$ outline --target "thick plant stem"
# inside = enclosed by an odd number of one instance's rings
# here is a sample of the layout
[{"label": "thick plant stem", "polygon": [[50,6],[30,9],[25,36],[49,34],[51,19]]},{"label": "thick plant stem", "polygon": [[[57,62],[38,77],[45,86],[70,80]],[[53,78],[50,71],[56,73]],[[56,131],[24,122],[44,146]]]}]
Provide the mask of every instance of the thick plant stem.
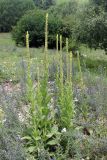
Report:
[{"label": "thick plant stem", "polygon": [[68,116],[69,122],[68,120],[69,127],[73,127],[73,123],[72,120],[74,117],[74,108],[73,95],[72,80],[72,52],[70,52],[69,55],[69,69],[68,74],[69,74],[68,78],[67,89],[67,93],[68,101],[67,99],[68,103],[68,109],[67,107],[68,112]]},{"label": "thick plant stem", "polygon": [[72,52],[70,52],[69,59],[69,81],[72,85]]},{"label": "thick plant stem", "polygon": [[69,58],[68,45],[68,38],[66,38],[66,69],[67,79],[67,83],[69,80]]},{"label": "thick plant stem", "polygon": [[26,45],[27,51],[28,61],[27,76],[27,95],[28,101],[29,101],[31,106],[30,111],[30,112],[32,116],[32,121],[34,124],[33,120],[34,118],[33,114],[34,116],[35,104],[35,99],[34,94],[33,83],[30,70],[31,70],[31,59],[29,45],[29,34],[27,30],[26,37]]},{"label": "thick plant stem", "polygon": [[60,35],[60,82],[63,89],[63,67],[62,54],[62,35]]},{"label": "thick plant stem", "polygon": [[31,56],[29,46],[29,34],[27,30],[26,35],[26,47],[27,51],[28,63],[28,73],[30,77],[30,73],[31,63]]},{"label": "thick plant stem", "polygon": [[29,34],[27,30],[26,37],[26,43],[27,55],[28,58],[31,59],[31,56],[29,46]]},{"label": "thick plant stem", "polygon": [[45,57],[44,62],[46,71],[48,68],[48,13],[46,13],[46,17],[45,26]]},{"label": "thick plant stem", "polygon": [[56,82],[58,85],[59,77],[59,49],[58,45],[59,41],[59,37],[57,33],[56,38],[56,63],[57,61],[56,68]]},{"label": "thick plant stem", "polygon": [[64,91],[64,87],[63,80],[64,82],[63,77],[63,67],[62,54],[62,35],[60,35],[60,56],[58,57],[60,57],[59,61],[60,65],[60,69],[59,80],[60,85],[59,86],[61,98],[62,100],[61,99],[62,102],[61,102],[63,106],[63,102]]}]

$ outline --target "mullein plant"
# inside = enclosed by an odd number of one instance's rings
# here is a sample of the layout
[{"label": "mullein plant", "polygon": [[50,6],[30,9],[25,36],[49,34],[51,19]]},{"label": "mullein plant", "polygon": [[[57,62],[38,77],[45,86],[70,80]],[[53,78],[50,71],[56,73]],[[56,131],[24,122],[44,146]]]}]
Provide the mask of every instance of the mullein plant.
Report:
[{"label": "mullein plant", "polygon": [[58,92],[58,100],[59,112],[60,110],[59,115],[60,113],[59,118],[59,124],[60,128],[64,129],[62,128],[70,129],[73,125],[72,119],[74,118],[74,107],[73,98],[72,81],[72,52],[69,53],[68,50],[68,39],[66,39],[66,74],[67,72],[66,76],[66,80],[64,80],[63,72],[63,68],[62,53],[62,36],[60,36],[60,57],[59,64],[60,62],[59,66],[60,70],[59,75]]},{"label": "mullein plant", "polygon": [[[24,130],[23,137],[23,138],[21,139],[26,140],[26,144],[25,144],[27,147],[28,152],[31,152],[31,146],[34,142],[37,146],[37,141],[36,143],[34,139],[36,134],[37,137],[37,130],[38,132],[37,128],[36,117],[37,119],[36,112],[36,103],[35,92],[33,83],[31,73],[31,59],[29,45],[29,34],[27,30],[26,37],[26,42],[27,56],[28,60],[27,71],[26,83],[27,89],[27,99],[30,107],[29,112],[27,119],[26,129]],[[33,147],[32,151],[34,149]]]},{"label": "mullein plant", "polygon": [[66,48],[67,48],[66,52],[67,50],[66,55],[66,73],[67,73],[65,82],[64,87],[64,105],[62,114],[61,118],[62,118],[63,123],[67,129],[69,129],[73,127],[73,124],[74,112],[75,114],[74,110],[74,106],[73,95],[72,80],[72,52],[69,53],[68,50],[68,39],[67,41],[67,45]]},{"label": "mullein plant", "polygon": [[43,61],[44,69],[44,74],[41,81],[41,92],[43,99],[43,104],[47,109],[47,106],[50,100],[50,96],[48,94],[48,80],[49,76],[48,78],[49,74],[49,67],[48,52],[48,12],[46,15],[45,30],[45,46],[44,57]]},{"label": "mullein plant", "polygon": [[60,35],[60,54],[59,58],[60,56],[59,61],[59,68],[60,66],[59,78],[60,86],[61,94],[63,97],[63,86],[64,88],[63,83],[64,79],[63,70],[63,64],[62,55],[63,57],[62,52],[62,35]]},{"label": "mullein plant", "polygon": [[56,81],[58,84],[59,74],[59,35],[57,33],[56,38],[56,64],[57,62],[56,67]]},{"label": "mullein plant", "polygon": [[[26,135],[23,139],[24,139],[27,141],[26,145],[28,149],[28,151],[34,155],[35,155],[35,158],[37,158],[36,156],[38,153],[38,149],[39,151],[42,149],[49,149],[53,147],[51,146],[57,146],[59,139],[59,135],[58,128],[56,124],[54,116],[51,116],[51,112],[50,103],[51,98],[48,91],[48,14],[46,14],[46,18],[45,35],[45,48],[44,65],[44,74],[42,78],[40,80],[40,70],[38,66],[37,71],[37,82],[36,93],[33,88],[33,84],[30,73],[30,67],[31,69],[30,62],[30,56],[29,56],[28,75],[28,81],[27,81],[29,97],[29,101],[31,106],[30,117],[30,121],[28,125]],[[26,40],[27,51],[29,51],[29,36],[27,31]]]},{"label": "mullein plant", "polygon": [[69,76],[69,58],[68,45],[68,38],[66,38],[66,70],[67,80],[68,82]]},{"label": "mullein plant", "polygon": [[48,116],[48,107],[47,107],[50,100],[50,97],[48,93],[48,80],[49,76],[48,78],[49,74],[49,67],[48,52],[48,12],[46,15],[45,30],[45,45],[44,58],[43,62],[44,66],[44,74],[41,81],[41,85],[40,89],[42,96],[43,100],[42,98],[42,104],[45,108],[45,110],[47,113]]},{"label": "mullein plant", "polygon": [[38,118],[36,118],[40,121],[38,121],[39,135],[39,141],[41,142],[45,149],[49,149],[51,145],[51,147],[56,145],[57,146],[59,139],[59,135],[58,128],[56,124],[55,117],[53,116],[53,112],[51,115],[51,110],[53,111],[51,107],[50,109],[51,101],[51,96],[49,95],[48,86],[48,79],[49,74],[48,69],[49,65],[48,54],[48,14],[46,14],[46,18],[45,33],[45,55],[43,65],[44,63],[44,74],[42,78],[43,79],[40,79],[39,68],[38,69],[38,82],[37,89],[36,100],[37,104]]},{"label": "mullein plant", "polygon": [[31,58],[29,46],[29,34],[27,30],[26,37],[26,43],[27,55],[28,59],[27,72],[27,83],[26,81],[27,89],[27,98],[31,106],[30,110],[32,115],[35,110],[35,97],[33,83],[31,73]]},{"label": "mullein plant", "polygon": [[48,64],[49,66],[48,62],[49,64],[48,59],[48,12],[46,15],[45,29],[45,51],[44,64],[45,70],[47,73],[48,69]]},{"label": "mullein plant", "polygon": [[[60,35],[60,46],[59,59],[59,80],[58,84],[59,90],[58,88],[59,92],[59,101],[62,108],[64,102],[64,100],[63,102],[64,98],[63,95],[64,97],[64,82],[63,77],[64,79],[63,74],[63,66],[62,53],[62,35]],[[62,110],[62,109],[61,108],[61,110]]]},{"label": "mullein plant", "polygon": [[68,53],[67,54],[67,58],[68,56],[67,61],[68,59],[67,63],[67,67],[68,65],[67,70],[67,74],[68,74],[66,78],[65,85],[65,102],[66,108],[65,112],[66,114],[65,119],[66,117],[66,123],[69,128],[73,126],[73,120],[75,111],[74,110],[74,106],[73,95],[72,80],[72,52]]}]

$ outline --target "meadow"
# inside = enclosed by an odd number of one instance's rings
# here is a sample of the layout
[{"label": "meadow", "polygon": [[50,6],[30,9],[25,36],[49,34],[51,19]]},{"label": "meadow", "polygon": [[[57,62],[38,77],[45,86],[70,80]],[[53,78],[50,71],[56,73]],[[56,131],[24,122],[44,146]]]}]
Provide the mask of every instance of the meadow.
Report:
[{"label": "meadow", "polygon": [[[106,41],[107,37],[107,19],[106,21],[107,10],[106,1],[86,0],[55,0],[46,0],[42,1],[34,0],[0,0],[0,29],[0,160],[107,160],[107,45]],[[1,20],[1,19],[5,19],[5,23]]]},{"label": "meadow", "polygon": [[[0,102],[1,112],[0,110],[1,119],[0,124],[2,129],[1,136],[0,153],[3,160],[10,156],[11,159],[26,159],[30,160],[37,159],[61,160],[70,159],[76,160],[89,159],[101,159],[106,160],[107,156],[106,148],[107,148],[106,138],[107,128],[107,121],[106,117],[107,109],[107,102],[106,97],[107,93],[106,64],[107,58],[103,50],[91,50],[84,46],[80,46],[80,55],[74,56],[68,52],[68,39],[66,39],[66,50],[62,51],[62,40],[61,36],[59,37],[60,41],[60,50],[58,50],[58,36],[56,40],[57,43],[56,50],[48,50],[47,43],[48,35],[45,33],[45,47],[37,49],[35,48],[29,48],[29,34],[26,35],[26,47],[16,47],[10,33],[2,33],[0,36],[0,83],[1,81],[0,90]],[[7,150],[5,155],[5,149]]]},{"label": "meadow", "polygon": [[[26,48],[24,47],[17,47],[15,44],[14,40],[12,40],[12,38],[11,33],[1,33],[0,36],[0,73],[1,71],[0,78],[0,82],[2,82],[6,80],[9,81],[9,79],[13,79],[13,81],[17,81],[18,80],[16,76],[15,78],[15,74],[17,73],[17,68],[20,63],[22,59],[26,61],[27,61],[27,57]],[[91,71],[91,74],[98,75],[99,75],[98,68],[98,67],[100,68],[101,67],[106,72],[107,63],[106,65],[107,60],[107,57],[104,51],[99,49],[95,50],[94,49],[90,49],[86,46],[85,45],[81,45],[80,47],[80,51],[82,54],[84,60],[85,66],[87,69]],[[32,56],[32,61],[35,61],[35,59],[39,62],[37,63],[41,62],[42,59],[43,61],[44,48],[30,48],[31,58]],[[50,50],[48,51],[50,60],[53,59],[54,56],[56,51],[54,50]],[[74,60],[75,62],[75,57]],[[84,71],[84,66],[83,69]],[[65,52],[64,50],[63,52]],[[82,61],[83,63],[83,60]]]}]

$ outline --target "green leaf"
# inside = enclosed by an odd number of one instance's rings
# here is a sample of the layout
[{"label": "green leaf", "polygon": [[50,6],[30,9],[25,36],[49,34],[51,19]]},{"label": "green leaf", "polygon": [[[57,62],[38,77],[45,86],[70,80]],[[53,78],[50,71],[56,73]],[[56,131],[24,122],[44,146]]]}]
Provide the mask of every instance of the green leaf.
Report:
[{"label": "green leaf", "polygon": [[37,136],[38,137],[33,137],[36,141],[41,140],[41,137]]},{"label": "green leaf", "polygon": [[31,153],[35,151],[36,147],[34,146],[30,146],[28,149],[29,152]]},{"label": "green leaf", "polygon": [[24,136],[26,137],[22,137],[22,140],[31,140],[33,139],[29,136]]},{"label": "green leaf", "polygon": [[46,135],[48,138],[51,138],[54,134],[55,133],[50,133]]},{"label": "green leaf", "polygon": [[58,126],[56,125],[55,124],[52,128],[52,133],[57,133],[58,131]]},{"label": "green leaf", "polygon": [[59,142],[55,139],[56,140],[52,140],[47,143],[49,145],[57,145],[58,143]]}]

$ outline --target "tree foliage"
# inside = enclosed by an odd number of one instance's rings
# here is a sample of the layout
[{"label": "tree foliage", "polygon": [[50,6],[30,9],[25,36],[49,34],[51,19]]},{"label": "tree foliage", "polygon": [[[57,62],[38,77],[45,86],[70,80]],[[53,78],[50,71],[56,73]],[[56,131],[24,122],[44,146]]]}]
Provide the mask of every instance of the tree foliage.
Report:
[{"label": "tree foliage", "polygon": [[102,6],[107,12],[107,0],[91,0],[95,5],[100,6]]},{"label": "tree foliage", "polygon": [[59,5],[54,6],[49,9],[49,12],[55,15],[60,15],[62,19],[62,16],[64,18],[72,14],[72,15],[76,13],[78,4],[75,0],[71,0],[71,1],[66,3],[66,2]]},{"label": "tree foliage", "polygon": [[0,32],[7,32],[11,30],[12,26],[14,26],[16,23],[20,18],[26,11],[34,8],[35,6],[33,1],[31,0],[0,0]]},{"label": "tree foliage", "polygon": [[55,4],[55,0],[33,0],[36,6],[43,9],[46,9]]},{"label": "tree foliage", "polygon": [[[45,39],[44,29],[45,27],[45,11],[38,10],[34,10],[29,12],[21,18],[19,22],[18,22],[16,27],[14,27],[13,32],[13,37],[16,42],[16,44],[20,44],[25,45],[25,37],[26,31],[29,31],[30,37],[30,46],[34,46],[39,47],[44,45]],[[71,33],[71,30],[70,30],[68,25],[64,24],[62,20],[57,17],[54,17],[51,13],[49,16],[49,34],[48,39],[49,37],[49,43],[48,41],[49,48],[55,48],[56,44],[56,34],[62,34],[64,38],[65,37],[69,37]]]},{"label": "tree foliage", "polygon": [[101,8],[96,8],[96,6],[93,6],[89,4],[81,13],[79,12],[78,14],[76,23],[74,28],[74,32],[73,37],[74,35],[75,39],[81,43],[89,44],[88,45],[89,47],[97,49],[98,48],[104,49],[106,52],[107,48],[107,17],[107,13]]}]

